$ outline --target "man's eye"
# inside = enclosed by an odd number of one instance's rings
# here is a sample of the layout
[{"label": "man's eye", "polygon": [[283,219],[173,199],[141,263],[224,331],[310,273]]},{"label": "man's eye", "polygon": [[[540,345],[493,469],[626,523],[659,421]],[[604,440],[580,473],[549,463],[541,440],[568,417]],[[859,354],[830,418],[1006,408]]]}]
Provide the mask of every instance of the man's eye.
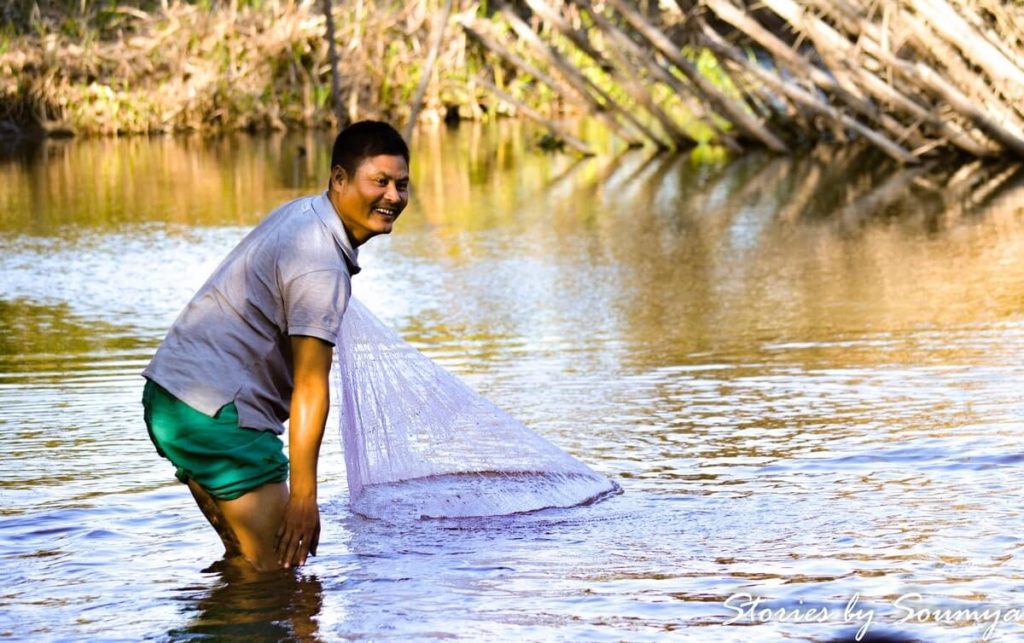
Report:
[{"label": "man's eye", "polygon": [[399,191],[403,191],[403,192],[408,190],[408,183],[404,182],[400,182],[396,184],[396,186]]}]

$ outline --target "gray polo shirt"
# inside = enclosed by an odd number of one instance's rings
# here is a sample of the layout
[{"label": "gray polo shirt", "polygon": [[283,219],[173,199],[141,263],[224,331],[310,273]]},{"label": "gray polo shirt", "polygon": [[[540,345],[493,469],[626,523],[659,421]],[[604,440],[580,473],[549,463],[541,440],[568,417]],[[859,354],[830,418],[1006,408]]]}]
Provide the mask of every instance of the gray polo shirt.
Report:
[{"label": "gray polo shirt", "polygon": [[283,421],[288,418],[293,382],[289,336],[300,335],[317,337],[334,345],[351,292],[350,276],[359,270],[356,251],[326,194],[301,198],[280,207],[263,220],[234,248],[180,314],[143,374],[195,409],[211,416],[230,401],[236,403],[240,426],[283,433]]}]

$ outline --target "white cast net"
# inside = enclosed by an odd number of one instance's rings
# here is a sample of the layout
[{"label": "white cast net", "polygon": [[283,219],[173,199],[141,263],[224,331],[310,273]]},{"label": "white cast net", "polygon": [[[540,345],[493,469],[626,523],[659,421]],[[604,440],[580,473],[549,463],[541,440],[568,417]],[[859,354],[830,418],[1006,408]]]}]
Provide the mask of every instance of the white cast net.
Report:
[{"label": "white cast net", "polygon": [[337,349],[340,383],[340,419],[352,511],[367,517],[391,520],[493,516],[589,503],[620,490],[618,485],[562,451],[474,391],[402,339],[353,297],[343,318]]}]

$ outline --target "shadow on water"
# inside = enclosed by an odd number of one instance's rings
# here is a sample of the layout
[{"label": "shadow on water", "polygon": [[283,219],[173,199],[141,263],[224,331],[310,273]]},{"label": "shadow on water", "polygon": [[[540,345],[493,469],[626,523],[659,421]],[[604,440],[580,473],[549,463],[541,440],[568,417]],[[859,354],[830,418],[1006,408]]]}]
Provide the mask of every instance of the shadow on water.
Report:
[{"label": "shadow on water", "polygon": [[322,609],[324,588],[319,579],[314,575],[286,570],[279,572],[259,573],[241,564],[219,561],[203,572],[208,576],[213,575],[210,587],[197,590],[186,588],[181,591],[181,598],[185,603],[179,613],[189,622],[184,627],[171,629],[167,634],[168,639],[174,641],[208,640],[229,641],[314,641],[323,640],[319,634],[318,619]]}]

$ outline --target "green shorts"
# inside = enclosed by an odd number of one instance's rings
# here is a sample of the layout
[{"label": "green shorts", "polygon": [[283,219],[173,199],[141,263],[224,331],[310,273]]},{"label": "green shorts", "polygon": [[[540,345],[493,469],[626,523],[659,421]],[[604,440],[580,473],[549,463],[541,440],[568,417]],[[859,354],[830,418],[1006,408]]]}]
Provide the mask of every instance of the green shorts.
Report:
[{"label": "green shorts", "polygon": [[192,479],[217,499],[228,500],[234,499],[264,484],[287,481],[288,461],[283,451],[283,443],[276,433],[239,427],[237,410],[233,402],[223,406],[213,418],[193,409],[147,378],[143,394],[144,415],[150,437],[158,453],[176,466],[176,477],[182,482]]}]

